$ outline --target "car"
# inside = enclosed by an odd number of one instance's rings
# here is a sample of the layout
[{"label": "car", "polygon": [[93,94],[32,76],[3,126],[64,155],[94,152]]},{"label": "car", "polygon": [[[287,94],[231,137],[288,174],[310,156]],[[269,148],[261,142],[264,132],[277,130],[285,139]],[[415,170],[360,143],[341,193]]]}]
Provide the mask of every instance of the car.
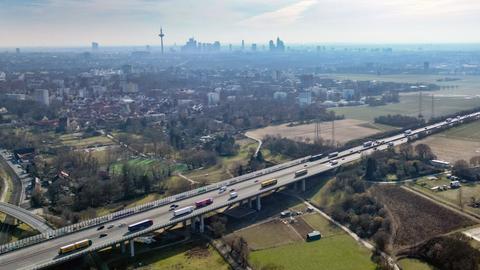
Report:
[{"label": "car", "polygon": [[229,192],[234,192],[235,190],[235,188],[233,188],[229,190],[231,191]]},{"label": "car", "polygon": [[105,227],[103,224],[101,227],[100,225],[97,229],[97,230],[101,230],[105,228]]},{"label": "car", "polygon": [[254,183],[258,183],[259,180],[257,178],[254,182]]},{"label": "car", "polygon": [[226,191],[227,189],[227,187],[226,186],[222,186],[221,188],[220,186],[219,193],[222,193]]},{"label": "car", "polygon": [[169,211],[171,211],[179,207],[179,205],[177,204],[174,204],[170,205],[170,207]]},{"label": "car", "polygon": [[125,227],[126,225],[126,223],[122,223],[118,226],[121,227]]},{"label": "car", "polygon": [[103,233],[99,235],[99,238],[102,238],[107,236],[109,234],[105,233]]},{"label": "car", "polygon": [[[309,164],[305,164],[304,167],[307,167],[308,165]],[[257,179],[257,181],[258,181],[258,180]]]},{"label": "car", "polygon": [[110,229],[114,227],[114,225],[112,224],[108,226],[107,229]]}]

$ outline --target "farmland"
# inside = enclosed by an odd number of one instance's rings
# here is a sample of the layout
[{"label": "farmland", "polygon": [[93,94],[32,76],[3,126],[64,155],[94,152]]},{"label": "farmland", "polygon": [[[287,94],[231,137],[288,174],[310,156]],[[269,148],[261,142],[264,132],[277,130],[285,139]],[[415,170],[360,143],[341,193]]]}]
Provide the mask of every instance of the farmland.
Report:
[{"label": "farmland", "polygon": [[[342,230],[320,215],[316,213],[305,213],[300,216],[295,216],[295,222],[290,223],[288,218],[284,219],[274,218],[267,219],[263,222],[249,226],[234,232],[235,235],[244,237],[252,251],[250,254],[250,261],[256,270],[267,264],[272,264],[281,265],[286,269],[300,269],[304,270],[329,269],[333,270],[354,269],[362,270],[375,269],[375,265],[370,259],[371,254],[369,250],[360,245],[352,238]],[[322,235],[322,239],[311,242],[305,242],[305,233],[313,230],[318,230]],[[305,205],[301,204],[295,203],[291,203],[288,208],[292,210],[305,212]],[[271,212],[273,216],[278,215],[278,206],[276,213]],[[265,203],[265,207],[269,207],[270,203]],[[285,200],[280,204],[281,205],[285,204]]]},{"label": "farmland", "polygon": [[433,83],[441,86],[458,86],[457,88],[453,88],[436,91],[434,95],[449,96],[474,96],[478,95],[478,88],[480,84],[480,77],[476,76],[465,76],[457,75],[453,76],[461,80],[446,82],[440,82],[436,80],[446,77],[441,75],[429,75],[421,74],[411,75],[409,74],[393,75],[359,74],[345,74],[331,75],[329,74],[325,76],[337,78],[338,79],[363,80],[371,80],[404,83]]},{"label": "farmland", "polygon": [[[354,119],[373,122],[376,117],[389,114],[399,114],[411,116],[418,116],[419,112],[418,105],[418,95],[412,94],[411,93],[407,95],[401,95],[400,102],[381,106],[374,106],[337,107],[331,109],[338,115],[343,115],[348,119]],[[447,115],[453,113],[478,107],[480,100],[480,98],[476,97],[453,96],[439,97],[435,96],[435,116]],[[431,98],[429,93],[423,95],[423,109],[422,113],[427,120],[431,117]],[[437,91],[433,93],[437,96]]]},{"label": "farmland", "polygon": [[[347,75],[340,75],[332,76],[338,79],[367,80],[387,81],[409,83],[434,83],[440,86],[457,86],[459,87],[440,90],[432,92],[424,93],[423,104],[423,114],[427,120],[431,117],[431,93],[435,95],[434,102],[435,112],[435,116],[445,115],[468,109],[474,108],[478,106],[480,99],[478,95],[478,87],[480,84],[480,78],[477,76],[455,76],[462,80],[450,82],[437,82],[436,80],[443,77],[436,75],[384,75],[380,76],[376,75],[349,74]],[[340,115],[343,115],[349,119],[356,119],[366,121],[372,121],[377,116],[391,114],[400,114],[412,116],[417,116],[419,112],[418,105],[419,104],[418,93],[406,93],[401,95],[400,103],[390,104],[382,106],[372,107],[365,106],[357,107],[340,107],[331,109]]]},{"label": "farmland", "polygon": [[475,122],[459,126],[443,132],[426,138],[417,142],[418,143],[424,143],[430,146],[439,159],[448,161],[452,163],[460,159],[464,159],[468,161],[471,157],[480,155],[480,121]]},{"label": "farmland", "polygon": [[[313,141],[315,138],[315,123],[299,125],[290,126],[287,124],[273,126],[269,126],[264,128],[248,131],[247,135],[256,138],[261,139],[268,135],[273,135],[271,136],[279,135],[283,137],[300,141]],[[366,137],[372,135],[381,131],[379,127],[372,125],[365,121],[348,119],[344,120],[335,121],[335,140],[342,143],[355,139]],[[331,122],[323,122],[320,126],[320,136],[326,140],[331,140],[332,126]]]},{"label": "farmland", "polygon": [[375,264],[370,261],[370,252],[366,249],[360,246],[348,235],[344,234],[327,238],[311,242],[300,242],[269,249],[259,251],[255,251],[250,254],[250,260],[254,266],[259,266],[271,263],[284,266],[285,269],[298,270],[314,270],[318,269],[341,270],[351,270],[349,269],[364,270],[375,269]]},{"label": "farmland", "polygon": [[376,186],[374,190],[375,197],[386,206],[392,217],[395,232],[393,235],[393,248],[399,248],[412,245],[430,238],[436,235],[443,234],[459,228],[465,227],[475,224],[471,220],[437,204],[403,189],[399,187],[391,186]]}]

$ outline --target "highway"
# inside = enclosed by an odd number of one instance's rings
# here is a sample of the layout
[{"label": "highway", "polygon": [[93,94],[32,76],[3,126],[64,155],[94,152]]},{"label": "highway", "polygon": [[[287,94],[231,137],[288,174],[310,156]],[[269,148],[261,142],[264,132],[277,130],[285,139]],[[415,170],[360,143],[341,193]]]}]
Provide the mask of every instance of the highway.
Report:
[{"label": "highway", "polygon": [[[340,152],[337,157],[330,158],[326,157],[312,162],[308,162],[308,157],[300,164],[230,185],[226,192],[221,193],[218,189],[189,197],[177,202],[180,208],[192,205],[197,201],[208,198],[213,198],[213,203],[209,206],[195,210],[191,213],[181,217],[173,218],[173,214],[169,209],[169,204],[133,215],[125,217],[117,221],[105,224],[105,229],[97,230],[98,226],[78,231],[6,253],[0,256],[0,269],[34,269],[78,256],[85,252],[99,249],[160,228],[170,226],[175,223],[184,221],[205,213],[207,211],[213,211],[238,202],[269,192],[278,188],[327,171],[346,163],[360,159],[364,155],[368,155],[374,151],[383,150],[393,145],[398,145],[409,141],[402,132],[401,134],[379,140],[370,147],[357,146]],[[91,239],[94,243],[87,249],[62,256],[57,255],[60,247],[84,239]],[[126,226],[120,226],[120,224],[131,224],[145,219],[153,219],[154,225],[137,233],[129,234]],[[443,122],[438,123],[411,131],[411,136],[448,125],[453,125],[453,122]],[[277,185],[262,189],[259,182],[274,178],[278,180]],[[308,168],[308,174],[300,177],[295,177],[293,173],[304,168]],[[229,200],[229,191],[233,187],[239,196],[233,200]],[[480,113],[476,113],[464,117],[477,119]],[[108,233],[106,237],[100,238],[100,233]],[[331,160],[339,161],[336,165],[331,165]],[[459,118],[454,122],[462,122],[463,118]],[[106,228],[111,224],[115,226],[110,229]]]},{"label": "highway", "polygon": [[27,224],[31,227],[37,230],[42,233],[48,232],[52,230],[47,224],[47,222],[41,217],[27,210],[17,206],[7,203],[0,202],[0,212],[4,213],[21,221]]}]

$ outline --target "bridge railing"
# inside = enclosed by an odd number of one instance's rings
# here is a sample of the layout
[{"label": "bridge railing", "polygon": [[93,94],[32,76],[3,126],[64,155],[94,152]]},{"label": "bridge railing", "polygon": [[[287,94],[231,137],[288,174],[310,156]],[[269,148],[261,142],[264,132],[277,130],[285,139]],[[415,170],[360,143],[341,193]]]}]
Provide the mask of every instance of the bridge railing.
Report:
[{"label": "bridge railing", "polygon": [[277,165],[258,171],[236,177],[217,183],[195,189],[178,194],[131,208],[121,210],[107,215],[84,221],[66,226],[58,229],[43,233],[0,246],[0,254],[12,251],[17,249],[36,244],[55,238],[59,237],[78,231],[86,229],[142,212],[158,207],[162,206],[197,195],[212,191],[226,185],[231,185],[251,179],[259,176],[277,171],[303,163],[306,159],[302,158],[278,165]]},{"label": "bridge railing", "polygon": [[[68,261],[76,257],[87,254],[95,250],[100,250],[105,248],[114,246],[119,243],[127,241],[154,231],[174,225],[184,220],[188,220],[188,219],[203,215],[212,211],[226,207],[232,203],[236,203],[242,200],[244,200],[247,198],[238,198],[233,200],[225,202],[219,205],[212,205],[204,208],[193,213],[182,216],[177,219],[173,218],[169,222],[154,225],[144,230],[134,233],[128,233],[119,239],[110,241],[101,245],[88,248],[84,250],[75,253],[71,255],[67,256],[42,264],[38,264],[32,269],[41,269],[58,264],[64,262]],[[266,193],[276,188],[274,187],[265,190],[261,193]]]}]

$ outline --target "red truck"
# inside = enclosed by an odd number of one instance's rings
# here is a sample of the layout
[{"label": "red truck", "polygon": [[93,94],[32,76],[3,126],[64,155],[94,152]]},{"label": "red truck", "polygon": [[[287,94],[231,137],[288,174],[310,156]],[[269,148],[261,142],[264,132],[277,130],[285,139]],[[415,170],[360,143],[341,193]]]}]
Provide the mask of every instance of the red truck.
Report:
[{"label": "red truck", "polygon": [[212,202],[213,204],[213,200],[212,198],[208,198],[200,201],[195,202],[195,206],[198,208],[204,207],[211,204]]}]

